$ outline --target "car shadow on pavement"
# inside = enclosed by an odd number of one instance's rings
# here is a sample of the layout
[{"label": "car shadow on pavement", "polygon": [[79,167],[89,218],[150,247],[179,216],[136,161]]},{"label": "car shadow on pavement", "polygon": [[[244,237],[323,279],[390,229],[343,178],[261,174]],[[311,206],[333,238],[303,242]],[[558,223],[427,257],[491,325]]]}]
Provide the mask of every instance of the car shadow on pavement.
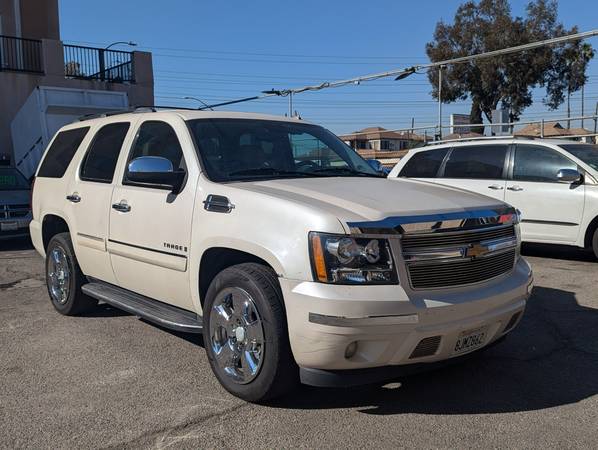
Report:
[{"label": "car shadow on pavement", "polygon": [[561,245],[529,243],[522,243],[522,256],[552,258],[550,259],[577,261],[598,262],[596,258],[591,250],[584,249],[577,247]]},{"label": "car shadow on pavement", "polygon": [[33,250],[34,248],[31,239],[28,237],[20,237],[18,238],[13,238],[4,240],[0,240],[0,252],[5,251],[10,251]]},{"label": "car shadow on pavement", "polygon": [[356,408],[363,413],[380,415],[418,413],[423,414],[485,414],[537,410],[581,401],[598,393],[598,310],[578,305],[574,293],[540,286],[535,288],[522,321],[505,341],[460,364],[435,371],[402,378],[390,383],[347,389],[321,389],[302,386],[294,393],[269,406],[280,408],[316,409]]}]

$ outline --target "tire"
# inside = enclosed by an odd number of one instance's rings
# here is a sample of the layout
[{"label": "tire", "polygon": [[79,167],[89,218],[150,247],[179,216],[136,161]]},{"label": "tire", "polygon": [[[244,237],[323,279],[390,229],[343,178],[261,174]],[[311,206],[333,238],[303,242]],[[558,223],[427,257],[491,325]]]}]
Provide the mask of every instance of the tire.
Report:
[{"label": "tire", "polygon": [[73,248],[71,239],[69,233],[61,233],[52,237],[46,251],[46,283],[48,291],[52,304],[57,311],[64,315],[76,315],[87,312],[95,307],[98,302],[82,293],[81,288],[87,281],[78,264]]},{"label": "tire", "polygon": [[592,241],[590,245],[590,247],[594,253],[594,255],[598,260],[598,228],[597,226],[592,236]]},{"label": "tire", "polygon": [[590,245],[590,247],[594,253],[594,255],[598,260],[598,228],[597,226],[592,236],[592,241]]},{"label": "tire", "polygon": [[255,263],[244,263],[226,268],[217,275],[209,286],[203,306],[204,320],[203,337],[208,358],[212,369],[219,382],[230,393],[244,400],[251,402],[262,403],[290,392],[298,383],[298,368],[292,356],[289,341],[282,293],[275,273],[271,268]]}]

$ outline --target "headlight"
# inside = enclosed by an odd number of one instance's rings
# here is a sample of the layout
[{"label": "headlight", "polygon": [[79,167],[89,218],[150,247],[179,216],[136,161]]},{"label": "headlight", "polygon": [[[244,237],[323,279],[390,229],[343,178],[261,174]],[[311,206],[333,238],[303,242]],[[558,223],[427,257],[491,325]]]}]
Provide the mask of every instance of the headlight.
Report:
[{"label": "headlight", "polygon": [[389,243],[386,239],[355,238],[344,235],[334,235],[311,232],[309,236],[312,269],[315,280],[326,283],[345,284],[398,284],[398,277],[394,266]]}]

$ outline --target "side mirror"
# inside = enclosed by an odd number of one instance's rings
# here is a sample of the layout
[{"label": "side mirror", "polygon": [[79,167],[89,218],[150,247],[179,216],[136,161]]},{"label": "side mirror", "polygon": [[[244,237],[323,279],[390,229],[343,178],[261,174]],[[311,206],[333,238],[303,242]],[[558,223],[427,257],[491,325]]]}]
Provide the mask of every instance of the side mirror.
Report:
[{"label": "side mirror", "polygon": [[574,169],[560,169],[557,174],[557,179],[559,182],[568,183],[572,184],[580,181],[582,177],[579,171]]},{"label": "side mirror", "polygon": [[390,171],[384,167],[384,166],[379,160],[373,159],[367,159],[366,161],[372,169],[373,169],[377,172],[383,174],[387,176]]},{"label": "side mirror", "polygon": [[148,185],[159,188],[168,189],[175,193],[179,192],[183,184],[185,177],[185,170],[180,170],[174,171],[172,162],[166,158],[153,156],[144,156],[133,159],[129,164],[127,168],[127,178],[130,182]]}]

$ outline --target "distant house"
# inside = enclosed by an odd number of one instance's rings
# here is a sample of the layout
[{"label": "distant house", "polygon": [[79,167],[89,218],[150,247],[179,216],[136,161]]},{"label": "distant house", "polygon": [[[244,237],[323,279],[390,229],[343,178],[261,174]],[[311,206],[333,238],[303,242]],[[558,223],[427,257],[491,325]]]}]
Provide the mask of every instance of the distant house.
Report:
[{"label": "distant house", "polygon": [[381,127],[369,127],[350,134],[339,136],[342,140],[357,151],[364,159],[377,159],[384,165],[388,167],[392,167],[406,154],[409,149],[422,144],[433,139],[410,132],[394,132]]},{"label": "distant house", "polygon": [[594,144],[595,140],[592,132],[583,128],[566,128],[557,122],[545,122],[544,127],[543,134],[541,128],[541,124],[530,124],[519,130],[514,133],[515,136],[535,137],[541,137],[542,135],[546,138],[568,136],[572,139]]},{"label": "distant house", "polygon": [[449,140],[468,139],[481,138],[485,136],[481,134],[474,132],[465,132],[463,133],[452,133],[448,135],[442,137],[442,140]]},{"label": "distant house", "polygon": [[414,133],[406,132],[394,132],[381,127],[369,127],[350,134],[338,136],[344,141],[353,148],[357,150],[373,150],[378,152],[406,150],[415,146],[416,144],[424,142],[425,138]]}]

